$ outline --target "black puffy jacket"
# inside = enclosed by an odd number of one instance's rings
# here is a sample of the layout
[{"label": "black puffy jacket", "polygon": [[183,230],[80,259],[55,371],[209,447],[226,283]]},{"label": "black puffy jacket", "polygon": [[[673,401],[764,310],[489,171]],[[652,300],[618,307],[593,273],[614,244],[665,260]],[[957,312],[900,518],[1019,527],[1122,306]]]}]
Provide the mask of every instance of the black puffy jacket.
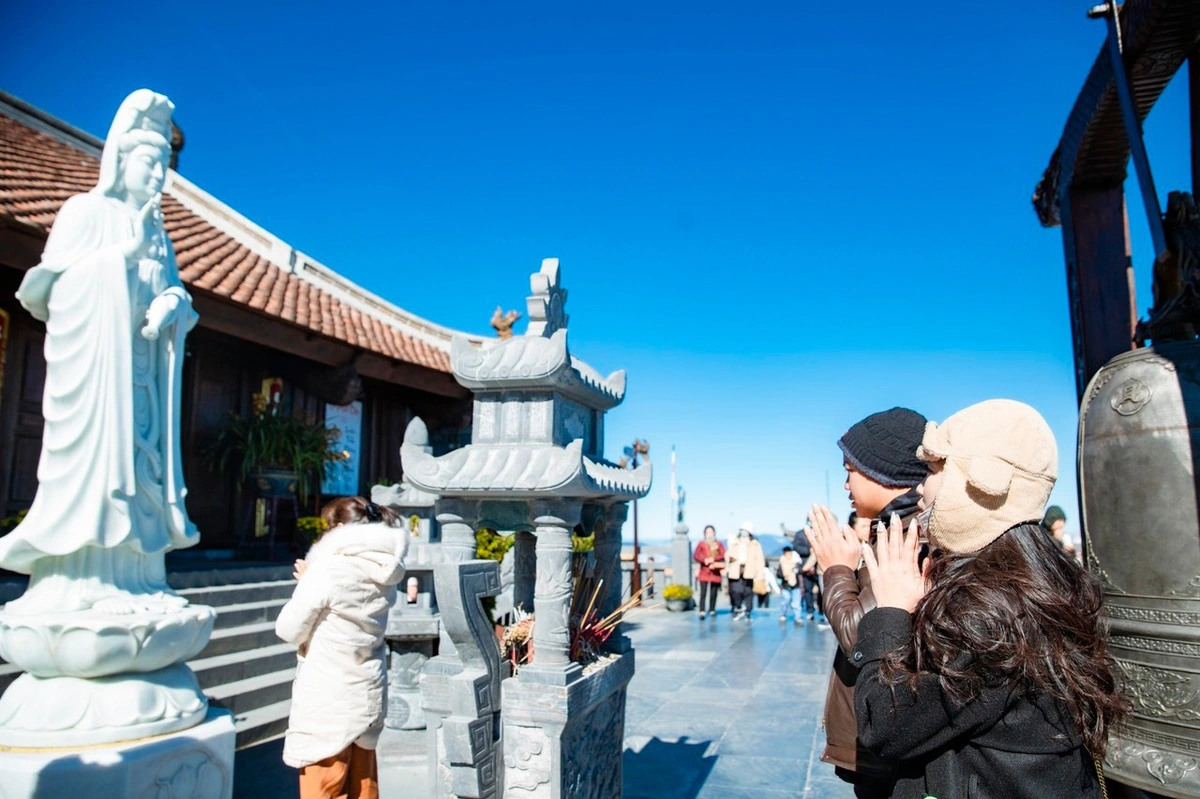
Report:
[{"label": "black puffy jacket", "polygon": [[953,799],[1099,799],[1102,795],[1093,759],[1057,703],[1049,696],[1021,696],[1004,687],[985,688],[978,698],[961,706],[944,694],[936,675],[922,675],[915,691],[906,684],[893,686],[880,679],[880,659],[889,651],[912,644],[912,615],[899,608],[877,608],[863,616],[858,626],[856,647],[851,658],[860,669],[855,688],[855,708],[861,745],[880,756],[900,761],[893,799],[919,799],[926,796]]}]

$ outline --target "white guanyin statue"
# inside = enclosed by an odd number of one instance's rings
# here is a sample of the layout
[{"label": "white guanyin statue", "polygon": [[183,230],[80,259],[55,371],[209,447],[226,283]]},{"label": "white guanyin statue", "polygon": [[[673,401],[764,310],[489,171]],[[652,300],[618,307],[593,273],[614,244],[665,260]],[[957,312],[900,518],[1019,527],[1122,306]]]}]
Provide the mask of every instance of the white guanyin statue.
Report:
[{"label": "white guanyin statue", "polygon": [[[173,249],[164,229],[160,202],[169,164],[172,103],[164,96],[141,88],[121,104],[105,141],[97,188],[67,200],[54,221],[40,264],[27,273],[17,294],[21,304],[46,325],[45,421],[36,497],[23,523],[0,540],[0,566],[32,576],[26,593],[0,611],[0,656],[28,671],[0,699],[0,745],[43,733],[58,745],[111,741],[178,730],[203,718],[206,703],[184,661],[202,650],[212,630],[213,609],[189,604],[166,585],[164,553],[195,544],[200,536],[186,514],[179,427],[184,339],[199,319],[178,274]],[[68,700],[91,707],[79,718],[57,718],[45,708],[62,708]]]}]

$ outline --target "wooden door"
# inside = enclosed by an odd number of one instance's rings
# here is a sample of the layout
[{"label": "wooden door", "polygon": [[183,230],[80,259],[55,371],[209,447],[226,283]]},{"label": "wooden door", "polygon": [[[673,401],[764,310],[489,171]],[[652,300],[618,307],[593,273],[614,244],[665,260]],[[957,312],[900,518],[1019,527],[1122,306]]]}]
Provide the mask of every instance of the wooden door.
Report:
[{"label": "wooden door", "polygon": [[189,515],[201,533],[201,547],[229,549],[237,546],[238,506],[234,477],[210,469],[204,454],[225,423],[227,412],[243,412],[244,370],[238,361],[211,350],[198,340],[187,362],[182,431],[185,480],[188,490],[187,506]]},{"label": "wooden door", "polygon": [[42,404],[46,367],[43,351],[45,332],[37,323],[27,319],[25,313],[12,313],[12,333],[8,348],[2,399],[0,403],[0,425],[3,429],[3,439],[6,445],[0,452],[0,516],[7,516],[30,506],[37,491],[37,466],[39,461],[43,427]]}]

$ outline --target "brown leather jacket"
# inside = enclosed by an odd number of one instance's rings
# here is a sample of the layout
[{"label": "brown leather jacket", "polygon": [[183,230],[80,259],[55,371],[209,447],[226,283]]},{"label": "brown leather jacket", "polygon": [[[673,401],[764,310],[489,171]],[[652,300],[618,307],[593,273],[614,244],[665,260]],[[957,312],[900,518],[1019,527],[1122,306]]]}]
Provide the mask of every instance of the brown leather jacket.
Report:
[{"label": "brown leather jacket", "polygon": [[[868,572],[865,566],[856,572],[845,566],[837,565],[824,570],[823,609],[839,644],[834,658],[823,720],[827,741],[821,760],[855,772],[877,776],[889,776],[894,770],[894,763],[879,758],[861,746],[858,739],[858,728],[854,707],[854,691],[859,669],[851,659],[856,645],[858,624],[862,617],[876,606]],[[915,511],[915,492],[910,492],[887,507],[881,518],[889,518],[894,508],[906,522]]]},{"label": "brown leather jacket", "polygon": [[830,566],[824,573],[824,611],[839,644],[835,654],[822,722],[826,732],[827,743],[820,760],[853,771],[883,776],[891,772],[890,764],[877,758],[859,745],[854,703],[854,691],[858,670],[851,660],[857,638],[857,629],[860,619],[876,606],[867,570],[863,568],[856,573],[845,565]]}]

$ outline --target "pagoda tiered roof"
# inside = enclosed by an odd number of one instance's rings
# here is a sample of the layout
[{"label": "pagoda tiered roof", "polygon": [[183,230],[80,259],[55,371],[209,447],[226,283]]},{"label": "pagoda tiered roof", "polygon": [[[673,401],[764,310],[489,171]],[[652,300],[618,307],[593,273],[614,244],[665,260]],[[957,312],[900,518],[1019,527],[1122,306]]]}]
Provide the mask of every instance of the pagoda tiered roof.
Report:
[{"label": "pagoda tiered roof", "polygon": [[629,500],[644,497],[650,489],[652,471],[649,462],[632,471],[583,455],[583,441],[578,439],[565,447],[540,444],[472,444],[436,458],[406,442],[401,449],[406,479],[412,485],[438,495],[471,498],[535,499],[545,497],[599,498],[609,497]]},{"label": "pagoda tiered roof", "polygon": [[453,373],[460,384],[478,393],[483,392],[522,389],[552,389],[571,397],[593,409],[608,410],[620,404],[624,398],[626,375],[622,369],[604,377],[592,367],[569,353],[567,342],[567,329],[561,328],[548,337],[526,335],[498,341],[478,349],[465,337],[455,337],[450,348]]},{"label": "pagoda tiered roof", "polygon": [[474,347],[466,338],[454,338],[451,347],[451,365],[456,381],[475,392],[476,417],[471,444],[435,458],[425,445],[424,424],[415,418],[406,432],[401,454],[406,482],[417,488],[444,497],[534,500],[556,498],[633,500],[647,495],[653,476],[649,462],[631,471],[603,459],[603,413],[621,403],[625,394],[625,372],[620,370],[606,377],[570,353],[567,339],[566,290],[560,286],[558,259],[546,259],[531,277],[532,295],[528,298],[529,324],[526,334]]}]

